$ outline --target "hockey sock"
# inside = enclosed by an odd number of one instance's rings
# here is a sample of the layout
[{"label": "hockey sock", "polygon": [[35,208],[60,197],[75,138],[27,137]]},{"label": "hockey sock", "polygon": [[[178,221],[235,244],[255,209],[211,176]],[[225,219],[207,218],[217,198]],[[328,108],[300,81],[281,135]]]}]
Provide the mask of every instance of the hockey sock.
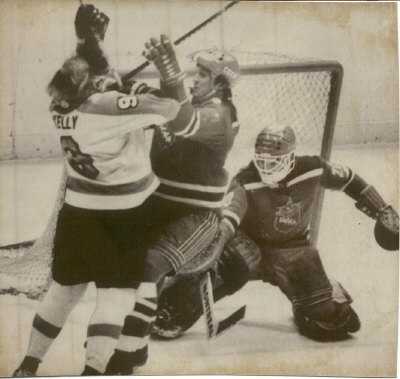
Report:
[{"label": "hockey sock", "polygon": [[68,316],[85,291],[87,284],[82,284],[71,286],[63,286],[53,281],[45,297],[40,305],[37,313],[34,318],[27,354],[27,357],[32,357],[40,362],[48,350],[51,344],[58,335],[62,328]]},{"label": "hockey sock", "polygon": [[119,374],[126,375],[132,374],[134,368],[146,364],[148,353],[148,342],[151,325],[155,319],[157,308],[157,300],[156,285],[153,283],[142,283],[137,294],[137,300],[133,309],[130,314],[126,317],[123,329],[116,349],[107,367],[106,374],[113,375]]},{"label": "hockey sock", "polygon": [[82,376],[99,376],[103,374],[101,373],[89,366],[85,365],[85,367],[81,375]]},{"label": "hockey sock", "polygon": [[121,332],[124,320],[126,316],[133,307],[135,300],[135,290],[131,288],[97,288],[96,306],[88,327],[86,353],[86,366],[100,373],[104,373],[107,364],[117,345]]},{"label": "hockey sock", "polygon": [[35,375],[38,369],[39,363],[40,365],[40,360],[36,358],[29,356],[25,356],[25,357],[22,362],[18,368],[14,373],[13,376],[18,376],[19,372],[23,372],[28,373],[31,375]]}]

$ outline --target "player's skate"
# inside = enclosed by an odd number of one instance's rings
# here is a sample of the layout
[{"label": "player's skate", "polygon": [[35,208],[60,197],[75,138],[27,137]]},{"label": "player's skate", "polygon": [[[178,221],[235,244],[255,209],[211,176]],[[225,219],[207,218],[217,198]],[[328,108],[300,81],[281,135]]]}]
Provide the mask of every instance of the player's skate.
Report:
[{"label": "player's skate", "polygon": [[172,306],[167,306],[162,309],[157,315],[155,323],[153,324],[151,334],[153,338],[160,339],[175,339],[179,337],[184,333],[184,329],[179,323],[179,315],[177,315],[175,310]]},{"label": "player's skate", "polygon": [[200,317],[202,313],[201,301],[198,287],[197,278],[193,276],[170,284],[162,293],[159,299],[158,311],[156,319],[152,327],[151,336],[157,339],[174,339],[178,338],[196,322]]},{"label": "player's skate", "polygon": [[26,369],[21,368],[17,368],[19,369],[15,370],[12,376],[15,377],[32,377],[36,376],[36,374]]},{"label": "player's skate", "polygon": [[15,377],[32,377],[36,376],[36,374],[40,361],[37,359],[29,356],[24,358],[24,359],[18,368],[13,372],[12,376]]},{"label": "player's skate", "polygon": [[146,364],[148,357],[148,347],[147,345],[142,348],[134,352],[126,352],[118,351],[118,355],[114,354],[111,358],[106,368],[105,375],[131,375],[135,373],[136,369]]}]

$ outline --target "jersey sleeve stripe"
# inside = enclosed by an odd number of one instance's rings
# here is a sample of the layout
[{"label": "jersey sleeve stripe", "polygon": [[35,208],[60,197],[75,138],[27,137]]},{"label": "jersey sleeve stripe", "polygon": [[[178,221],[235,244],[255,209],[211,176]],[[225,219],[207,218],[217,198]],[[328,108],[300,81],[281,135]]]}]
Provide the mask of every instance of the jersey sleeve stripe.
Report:
[{"label": "jersey sleeve stripe", "polygon": [[232,219],[226,217],[224,218],[223,218],[221,222],[223,222],[230,228],[233,233],[237,232],[236,231],[236,228],[232,221]]},{"label": "jersey sleeve stripe", "polygon": [[238,227],[240,223],[240,218],[237,214],[232,211],[228,209],[224,209],[222,212],[223,216],[224,216],[232,220],[233,221],[235,226]]},{"label": "jersey sleeve stripe", "polygon": [[307,172],[303,174],[296,177],[288,182],[287,181],[287,185],[288,187],[300,182],[303,181],[320,176],[323,174],[323,170],[322,168],[318,168]]},{"label": "jersey sleeve stripe", "polygon": [[355,176],[354,172],[351,171],[351,174],[349,180],[339,189],[342,191],[344,191],[349,185],[353,180]]},{"label": "jersey sleeve stripe", "polygon": [[184,137],[189,137],[195,134],[199,130],[200,126],[200,114],[197,110],[196,112],[196,120],[195,122],[191,128],[185,135]]},{"label": "jersey sleeve stripe", "polygon": [[191,118],[189,122],[182,130],[173,133],[176,135],[179,136],[184,136],[193,126],[197,120],[197,113],[198,112],[194,111]]},{"label": "jersey sleeve stripe", "polygon": [[263,188],[267,186],[265,183],[261,182],[257,182],[253,183],[248,183],[243,185],[243,187],[247,190],[254,190]]}]

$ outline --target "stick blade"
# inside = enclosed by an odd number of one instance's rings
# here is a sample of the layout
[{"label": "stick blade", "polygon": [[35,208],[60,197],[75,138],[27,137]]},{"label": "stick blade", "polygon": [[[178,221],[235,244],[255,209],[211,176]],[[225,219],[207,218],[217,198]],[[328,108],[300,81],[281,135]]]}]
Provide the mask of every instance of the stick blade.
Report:
[{"label": "stick blade", "polygon": [[224,332],[231,327],[241,320],[245,317],[246,310],[246,306],[244,305],[229,316],[219,322],[217,330],[216,335],[217,336]]}]

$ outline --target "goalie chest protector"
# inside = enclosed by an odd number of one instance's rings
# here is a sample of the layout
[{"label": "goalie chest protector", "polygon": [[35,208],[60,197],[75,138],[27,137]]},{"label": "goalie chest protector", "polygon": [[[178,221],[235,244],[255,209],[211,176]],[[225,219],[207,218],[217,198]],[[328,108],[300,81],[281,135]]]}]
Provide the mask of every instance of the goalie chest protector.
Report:
[{"label": "goalie chest protector", "polygon": [[242,223],[243,230],[252,238],[259,241],[273,242],[281,242],[303,237],[308,229],[311,221],[313,203],[324,174],[324,162],[318,157],[302,156],[304,157],[296,157],[295,167],[286,179],[280,182],[278,187],[274,188],[269,187],[263,183],[253,162],[238,174],[237,179],[246,190],[248,209]]}]

